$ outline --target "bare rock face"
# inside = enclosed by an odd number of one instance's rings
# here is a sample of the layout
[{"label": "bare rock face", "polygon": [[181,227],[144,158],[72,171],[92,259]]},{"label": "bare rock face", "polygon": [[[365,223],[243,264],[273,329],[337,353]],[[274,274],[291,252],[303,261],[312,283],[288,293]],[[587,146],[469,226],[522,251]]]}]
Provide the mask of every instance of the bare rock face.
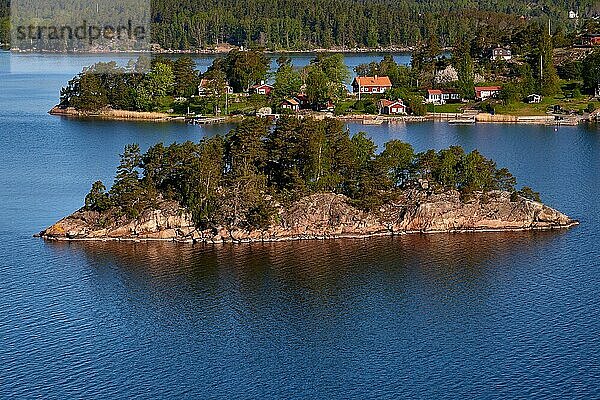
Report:
[{"label": "bare rock face", "polygon": [[392,204],[386,205],[388,215],[392,217],[403,217],[389,220],[393,232],[443,232],[460,231],[546,229],[568,227],[578,223],[565,215],[540,203],[531,201],[521,197],[511,202],[511,194],[507,192],[497,191],[476,194],[466,201],[461,201],[460,194],[455,191],[427,196],[421,192],[414,191],[407,194],[405,198],[398,204]]},{"label": "bare rock face", "polygon": [[411,233],[478,231],[493,231],[567,228],[576,225],[577,221],[541,203],[531,201],[521,197],[511,199],[511,193],[499,191],[473,194],[469,199],[462,199],[457,191],[434,194],[421,190],[411,190],[405,192],[394,201],[386,204],[375,212],[366,212],[353,207],[345,196],[328,193],[319,193],[302,198],[288,207],[282,207],[268,228],[260,230],[249,230],[238,227],[219,227],[202,231],[195,227],[191,215],[176,202],[163,202],[155,209],[146,210],[134,220],[109,214],[81,210],[63,219],[40,233],[41,238],[60,240],[165,240],[216,243],[227,242],[244,242],[359,237]]},{"label": "bare rock face", "polygon": [[70,239],[172,239],[185,238],[196,230],[190,214],[186,212],[175,202],[162,202],[159,209],[145,210],[141,215],[134,219],[103,214],[98,212],[81,210],[59,221],[39,234],[44,238],[57,239],[63,238]]}]

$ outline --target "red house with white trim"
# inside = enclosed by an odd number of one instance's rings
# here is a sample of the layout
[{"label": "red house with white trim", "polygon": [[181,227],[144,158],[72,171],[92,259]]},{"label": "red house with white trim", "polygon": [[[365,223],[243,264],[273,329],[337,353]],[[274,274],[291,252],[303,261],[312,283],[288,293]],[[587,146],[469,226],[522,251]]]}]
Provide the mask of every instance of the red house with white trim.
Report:
[{"label": "red house with white trim", "polygon": [[251,87],[252,94],[253,93],[261,95],[269,95],[272,90],[273,90],[273,86],[267,84],[263,81],[260,81],[262,82]]},{"label": "red house with white trim", "polygon": [[374,77],[355,77],[355,78],[352,84],[354,93],[377,94],[382,94],[386,91],[392,88],[391,82],[388,76],[379,76],[375,75]]},{"label": "red house with white trim", "polygon": [[392,100],[382,99],[379,103],[379,109],[381,114],[396,115],[403,114],[407,114],[407,107],[402,100],[390,101]]}]

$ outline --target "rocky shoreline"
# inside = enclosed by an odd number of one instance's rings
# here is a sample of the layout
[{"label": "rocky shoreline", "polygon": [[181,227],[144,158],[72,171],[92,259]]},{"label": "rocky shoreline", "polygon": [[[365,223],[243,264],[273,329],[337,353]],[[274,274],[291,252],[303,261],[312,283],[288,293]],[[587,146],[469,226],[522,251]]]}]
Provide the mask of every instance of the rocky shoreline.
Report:
[{"label": "rocky shoreline", "polygon": [[86,241],[170,241],[194,243],[239,243],[321,239],[360,238],[418,233],[484,232],[565,229],[577,225],[579,222],[543,204],[501,191],[474,194],[469,200],[464,201],[456,190],[435,194],[417,190],[403,192],[396,200],[386,204],[376,211],[366,212],[355,208],[345,196],[329,193],[320,193],[307,196],[286,207],[280,206],[271,225],[264,229],[250,229],[220,226],[204,230],[196,228],[190,214],[174,201],[164,201],[154,209],[145,210],[138,218],[114,217],[109,213],[80,210],[63,219],[36,235],[48,240]]}]

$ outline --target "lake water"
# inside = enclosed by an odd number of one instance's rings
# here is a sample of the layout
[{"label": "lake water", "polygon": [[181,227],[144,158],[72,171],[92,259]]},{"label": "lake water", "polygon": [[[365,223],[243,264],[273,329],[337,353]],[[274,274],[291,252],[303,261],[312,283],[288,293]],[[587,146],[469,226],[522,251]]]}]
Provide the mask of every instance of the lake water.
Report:
[{"label": "lake water", "polygon": [[450,126],[445,123],[379,126],[349,125],[353,133],[363,129],[380,144],[392,138],[406,140],[419,150],[459,144],[470,150],[475,148],[510,169],[522,183],[537,189],[548,204],[582,221],[580,226],[567,231],[482,234],[422,235],[373,239],[220,246],[198,245],[91,243],[48,243],[31,235],[80,207],[92,182],[98,179],[111,183],[122,146],[135,141],[144,149],[158,142],[196,140],[228,129],[222,126],[205,127],[165,124],[76,121],[49,116],[45,112],[55,104],[60,87],[84,65],[104,56],[17,56],[0,53],[0,243],[0,398],[341,398],[491,398],[600,398],[600,129],[590,126],[553,128],[538,126],[490,125]]}]

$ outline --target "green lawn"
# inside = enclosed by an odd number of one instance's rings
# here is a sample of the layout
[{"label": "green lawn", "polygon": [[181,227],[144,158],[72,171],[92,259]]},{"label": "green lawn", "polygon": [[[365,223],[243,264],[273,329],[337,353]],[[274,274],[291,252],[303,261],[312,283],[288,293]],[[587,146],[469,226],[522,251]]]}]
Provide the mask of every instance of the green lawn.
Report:
[{"label": "green lawn", "polygon": [[582,96],[578,98],[565,98],[562,96],[557,96],[555,97],[545,97],[540,104],[528,104],[520,102],[508,104],[507,105],[501,104],[495,105],[495,110],[497,114],[507,114],[520,116],[531,115],[547,115],[548,108],[558,104],[563,110],[573,110],[578,113],[581,109],[586,109],[591,100],[586,96]]}]

